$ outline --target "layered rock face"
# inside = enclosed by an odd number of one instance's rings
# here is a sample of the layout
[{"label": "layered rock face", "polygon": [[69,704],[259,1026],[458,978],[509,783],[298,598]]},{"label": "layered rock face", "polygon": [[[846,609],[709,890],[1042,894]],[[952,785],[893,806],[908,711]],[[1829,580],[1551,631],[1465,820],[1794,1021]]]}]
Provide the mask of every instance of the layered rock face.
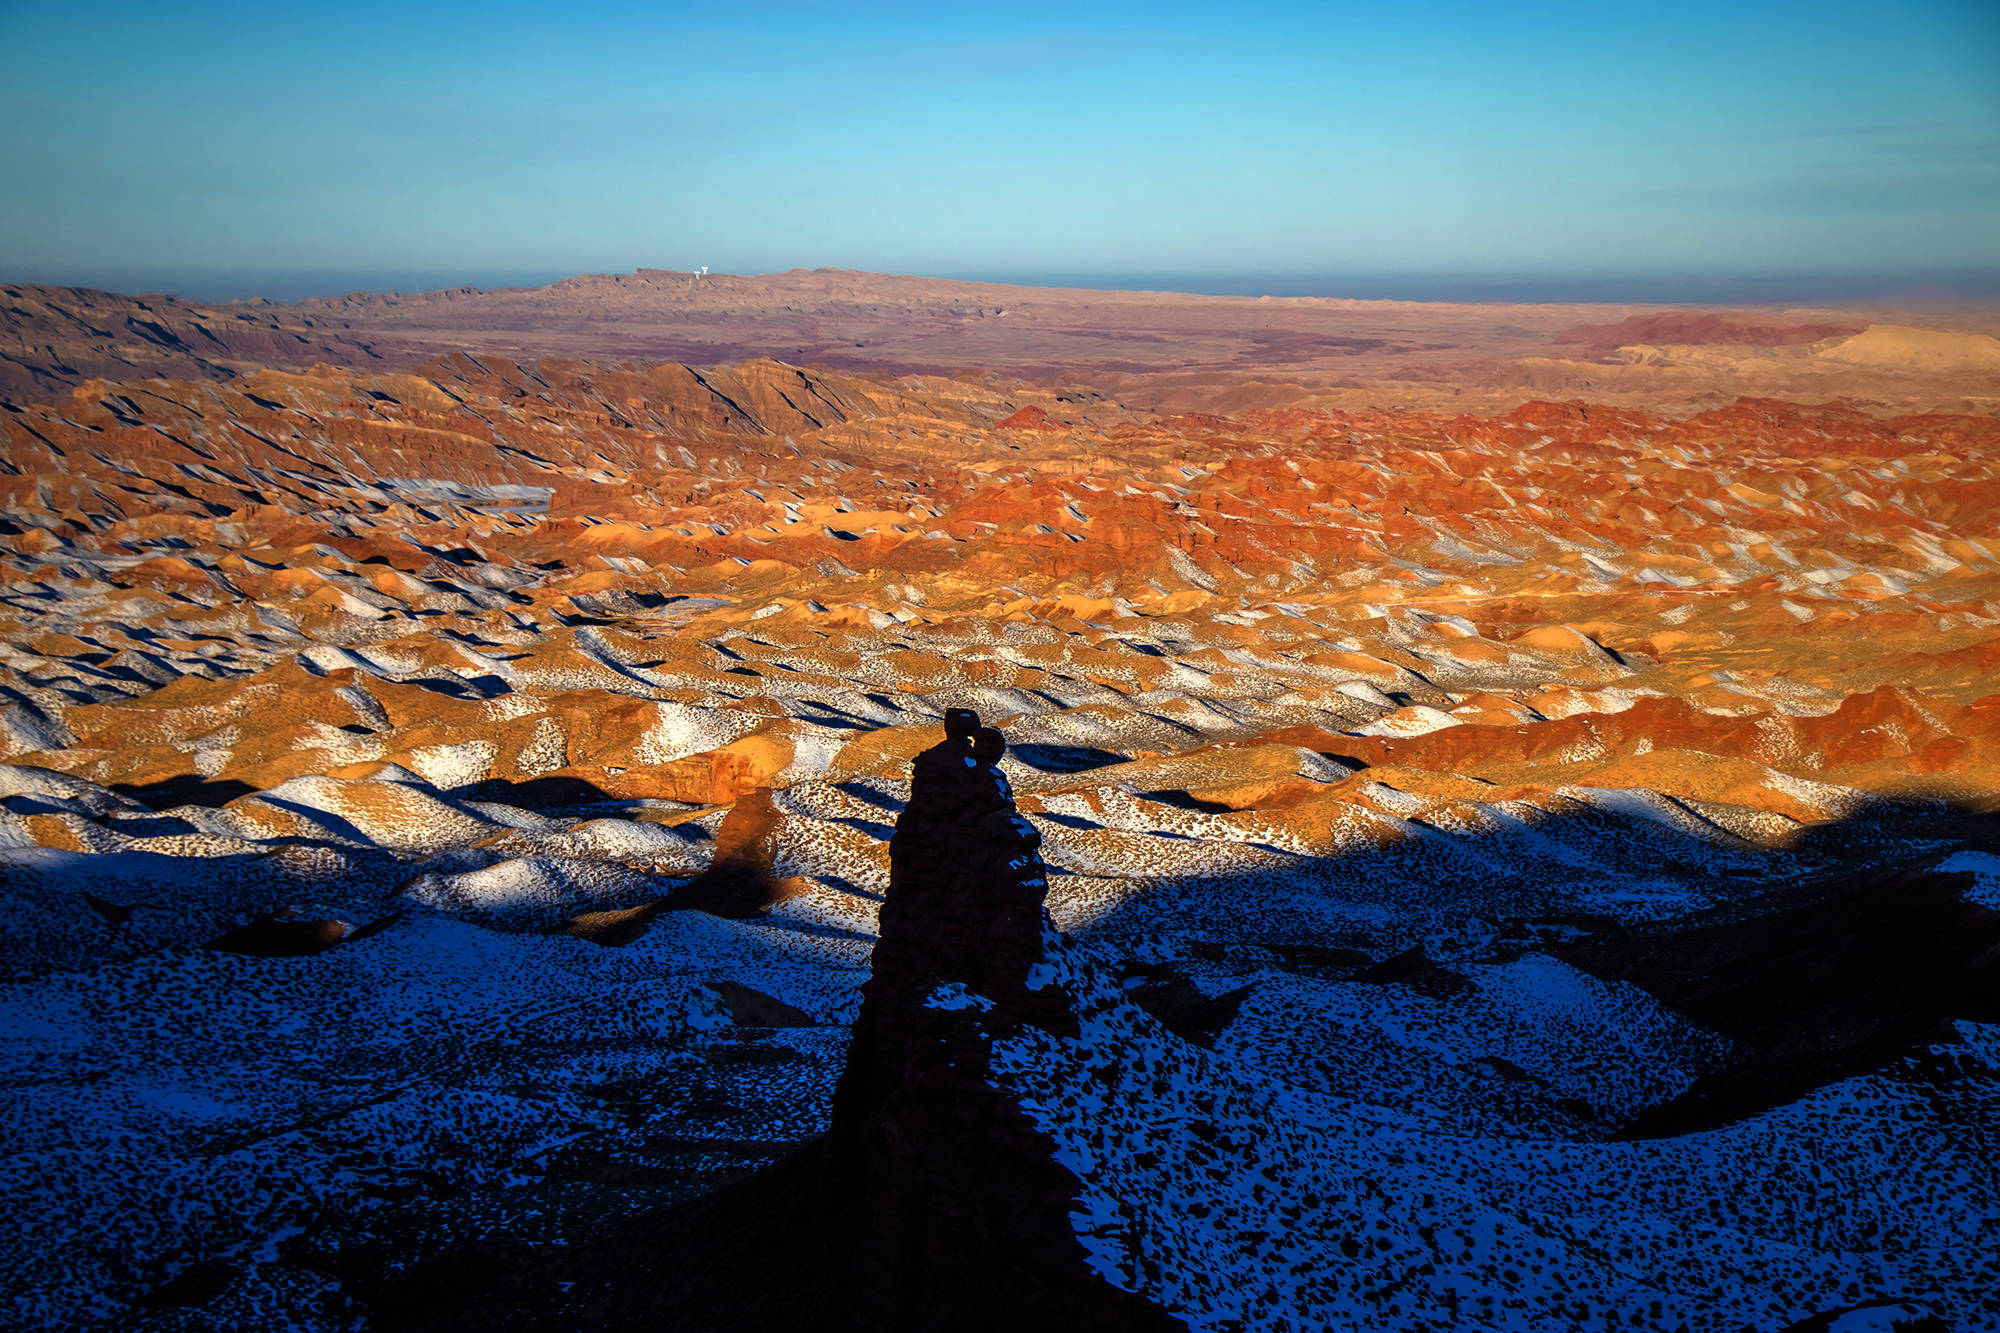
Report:
[{"label": "layered rock face", "polygon": [[945,739],[915,761],[911,798],[891,842],[891,874],[869,980],[835,1104],[828,1149],[833,1188],[854,1202],[877,1272],[857,1291],[861,1326],[886,1330],[1066,1328],[1167,1329],[1184,1326],[1142,1298],[1110,1286],[1090,1270],[1068,1218],[1081,1182],[1056,1161],[1056,1146],[994,1081],[991,1063],[994,1038],[1028,1024],[1073,1035],[1077,1021],[1046,960],[1060,942],[1045,912],[1046,877],[1034,828],[1016,812],[1007,782],[996,767],[1004,743],[969,710],[949,710]]}]

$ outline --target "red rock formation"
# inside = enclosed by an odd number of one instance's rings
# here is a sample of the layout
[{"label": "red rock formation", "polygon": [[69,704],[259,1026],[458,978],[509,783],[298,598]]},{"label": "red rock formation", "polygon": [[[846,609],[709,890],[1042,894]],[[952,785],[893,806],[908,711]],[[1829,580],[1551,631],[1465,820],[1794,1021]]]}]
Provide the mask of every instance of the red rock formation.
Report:
[{"label": "red rock formation", "polygon": [[1042,406],[1032,404],[1020,409],[996,424],[1000,429],[1024,429],[1051,431],[1067,429],[1068,423],[1054,420]]}]

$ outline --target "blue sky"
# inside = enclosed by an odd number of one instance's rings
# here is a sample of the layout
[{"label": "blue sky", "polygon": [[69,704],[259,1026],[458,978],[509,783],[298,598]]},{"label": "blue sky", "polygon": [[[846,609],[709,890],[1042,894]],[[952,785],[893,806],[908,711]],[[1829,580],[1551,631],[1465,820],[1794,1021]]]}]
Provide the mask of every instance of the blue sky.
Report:
[{"label": "blue sky", "polygon": [[1104,6],[1012,4],[976,14],[938,5],[339,4],[57,5],[1,0],[0,278],[210,270],[606,271],[653,265],[753,272],[822,264],[921,274],[1182,273],[1723,274],[1909,272],[2000,267],[2000,8],[1985,0],[1891,3],[1273,4]]}]

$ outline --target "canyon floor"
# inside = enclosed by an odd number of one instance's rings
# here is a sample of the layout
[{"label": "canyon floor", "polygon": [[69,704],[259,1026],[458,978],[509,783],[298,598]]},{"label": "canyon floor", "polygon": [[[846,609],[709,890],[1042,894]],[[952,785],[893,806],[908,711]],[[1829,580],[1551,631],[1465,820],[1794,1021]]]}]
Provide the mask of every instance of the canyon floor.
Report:
[{"label": "canyon floor", "polygon": [[[1843,1329],[2000,1324],[2000,343],[1994,311],[1661,312],[1058,293],[820,272],[738,280],[639,273],[533,290],[228,307],[10,285],[0,336],[0,1183],[0,1311],[19,1328],[592,1327],[593,1248],[767,1182],[827,1127],[914,758],[958,706],[1002,729],[1018,808],[1039,833],[1080,1032],[1009,1036],[992,1075],[1074,1180],[1073,1234],[1092,1272],[1195,1329]],[[727,1327],[667,1307],[650,1327]]]}]

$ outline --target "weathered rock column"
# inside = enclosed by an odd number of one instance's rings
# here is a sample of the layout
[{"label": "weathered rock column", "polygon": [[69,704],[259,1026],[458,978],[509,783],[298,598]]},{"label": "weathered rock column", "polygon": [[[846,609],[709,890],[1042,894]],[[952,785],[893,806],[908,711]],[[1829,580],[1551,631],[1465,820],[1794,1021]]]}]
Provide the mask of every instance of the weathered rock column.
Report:
[{"label": "weathered rock column", "polygon": [[1090,1272],[1067,1217],[1079,1183],[1055,1158],[1054,1145],[990,1076],[992,1041],[1025,1023],[1072,1035],[1077,1028],[1068,997],[1040,967],[1059,943],[1043,907],[1047,888],[1035,829],[1016,812],[1008,785],[996,767],[1005,743],[966,709],[946,715],[946,739],[916,759],[910,799],[891,842],[891,877],[872,966],[835,1105],[828,1145],[832,1180],[858,1204],[865,1250],[880,1263],[862,1282],[861,1324],[897,1333],[1085,1326],[1110,1330],[1182,1327],[1152,1304],[1110,1286]]}]

